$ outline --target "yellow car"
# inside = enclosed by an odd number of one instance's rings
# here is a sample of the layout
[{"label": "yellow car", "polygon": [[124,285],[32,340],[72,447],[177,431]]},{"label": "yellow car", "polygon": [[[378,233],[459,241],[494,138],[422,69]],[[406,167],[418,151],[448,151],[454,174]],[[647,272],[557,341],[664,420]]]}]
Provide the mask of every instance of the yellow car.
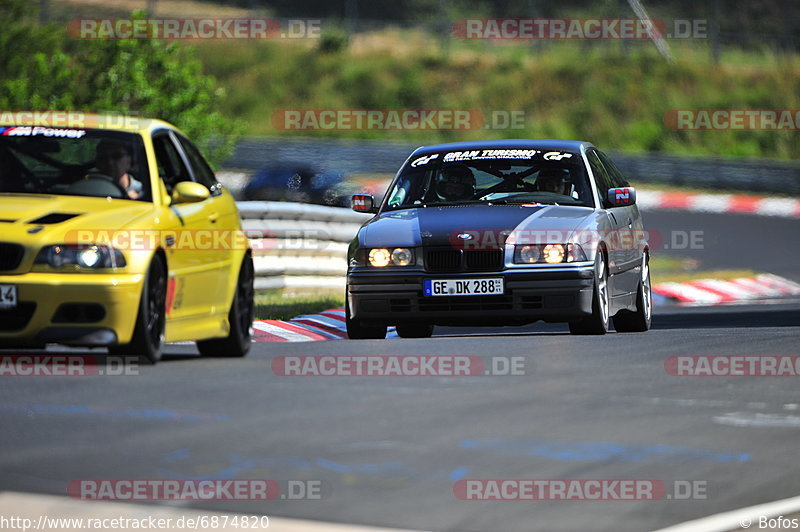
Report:
[{"label": "yellow car", "polygon": [[177,129],[164,121],[101,115],[70,115],[69,123],[38,119],[34,113],[16,113],[13,123],[0,123],[0,347],[39,347],[51,342],[79,346],[106,346],[112,354],[137,356],[154,363],[160,359],[164,342],[195,341],[202,355],[240,357],[248,353],[253,315],[253,267],[251,254],[233,197],[218,182],[197,148]]}]

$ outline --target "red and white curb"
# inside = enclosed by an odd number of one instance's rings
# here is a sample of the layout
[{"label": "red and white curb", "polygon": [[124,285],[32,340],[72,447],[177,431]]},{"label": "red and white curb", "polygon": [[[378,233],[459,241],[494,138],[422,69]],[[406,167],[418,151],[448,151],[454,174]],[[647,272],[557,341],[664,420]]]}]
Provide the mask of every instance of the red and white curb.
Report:
[{"label": "red and white curb", "polygon": [[723,194],[699,194],[695,193],[654,191],[643,189],[637,193],[637,203],[642,210],[677,210],[706,213],[739,213],[778,217],[796,218],[800,217],[800,200],[788,198]]},{"label": "red and white curb", "polygon": [[[726,281],[710,279],[693,281],[684,283],[662,283],[653,285],[653,291],[656,303],[663,303],[669,300],[676,300],[681,304],[702,306],[709,305],[740,303],[751,301],[800,296],[800,284],[771,274],[762,274],[751,278],[743,278]],[[275,320],[261,320],[253,322],[253,342],[304,342],[347,339],[344,308],[326,310],[318,314],[302,315],[287,321]],[[399,338],[394,327],[389,327],[386,338]]]},{"label": "red and white curb", "polygon": [[705,279],[679,283],[670,282],[654,284],[652,288],[654,294],[675,300],[681,303],[691,305],[712,305],[738,303],[751,301],[800,296],[800,284],[772,274],[761,274],[753,277],[725,280]]},{"label": "red and white curb", "polygon": [[[318,314],[299,316],[288,321],[272,320],[260,320],[253,323],[254,334],[253,341],[258,342],[298,342],[347,339],[345,320],[345,309],[330,309]],[[394,327],[390,327],[387,333],[387,338],[398,338]]]}]

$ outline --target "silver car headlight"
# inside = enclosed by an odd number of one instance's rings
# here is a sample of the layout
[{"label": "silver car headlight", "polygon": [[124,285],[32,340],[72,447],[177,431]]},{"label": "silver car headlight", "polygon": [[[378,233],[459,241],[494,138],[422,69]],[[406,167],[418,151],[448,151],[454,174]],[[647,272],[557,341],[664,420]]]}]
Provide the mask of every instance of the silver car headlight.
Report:
[{"label": "silver car headlight", "polygon": [[515,246],[514,258],[514,262],[518,264],[552,264],[576,262],[581,262],[587,260],[585,253],[579,244],[524,244]]},{"label": "silver car headlight", "polygon": [[406,266],[414,264],[414,254],[413,249],[407,248],[375,248],[369,250],[367,255],[369,264],[374,267],[399,266]]}]

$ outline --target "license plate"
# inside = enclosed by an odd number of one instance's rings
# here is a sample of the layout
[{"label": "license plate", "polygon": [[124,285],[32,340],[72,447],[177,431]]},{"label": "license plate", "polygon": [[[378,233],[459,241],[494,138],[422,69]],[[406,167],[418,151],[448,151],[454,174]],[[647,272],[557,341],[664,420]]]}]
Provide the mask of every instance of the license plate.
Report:
[{"label": "license plate", "polygon": [[424,296],[458,296],[481,295],[502,295],[504,292],[504,287],[503,278],[487,278],[482,279],[466,279],[434,280],[424,280]]},{"label": "license plate", "polygon": [[17,285],[0,285],[0,309],[6,309],[15,308],[17,305]]}]

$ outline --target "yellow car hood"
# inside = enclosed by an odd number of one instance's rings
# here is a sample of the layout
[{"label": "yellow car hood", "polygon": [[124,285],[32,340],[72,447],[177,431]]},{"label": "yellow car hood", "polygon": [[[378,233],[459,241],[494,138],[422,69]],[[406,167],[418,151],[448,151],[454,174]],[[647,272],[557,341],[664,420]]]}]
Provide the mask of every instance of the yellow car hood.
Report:
[{"label": "yellow car hood", "polygon": [[29,247],[60,243],[68,243],[77,230],[112,230],[124,228],[136,222],[138,228],[149,228],[156,215],[157,209],[151,202],[59,195],[18,194],[0,193],[0,241],[13,242]]}]

